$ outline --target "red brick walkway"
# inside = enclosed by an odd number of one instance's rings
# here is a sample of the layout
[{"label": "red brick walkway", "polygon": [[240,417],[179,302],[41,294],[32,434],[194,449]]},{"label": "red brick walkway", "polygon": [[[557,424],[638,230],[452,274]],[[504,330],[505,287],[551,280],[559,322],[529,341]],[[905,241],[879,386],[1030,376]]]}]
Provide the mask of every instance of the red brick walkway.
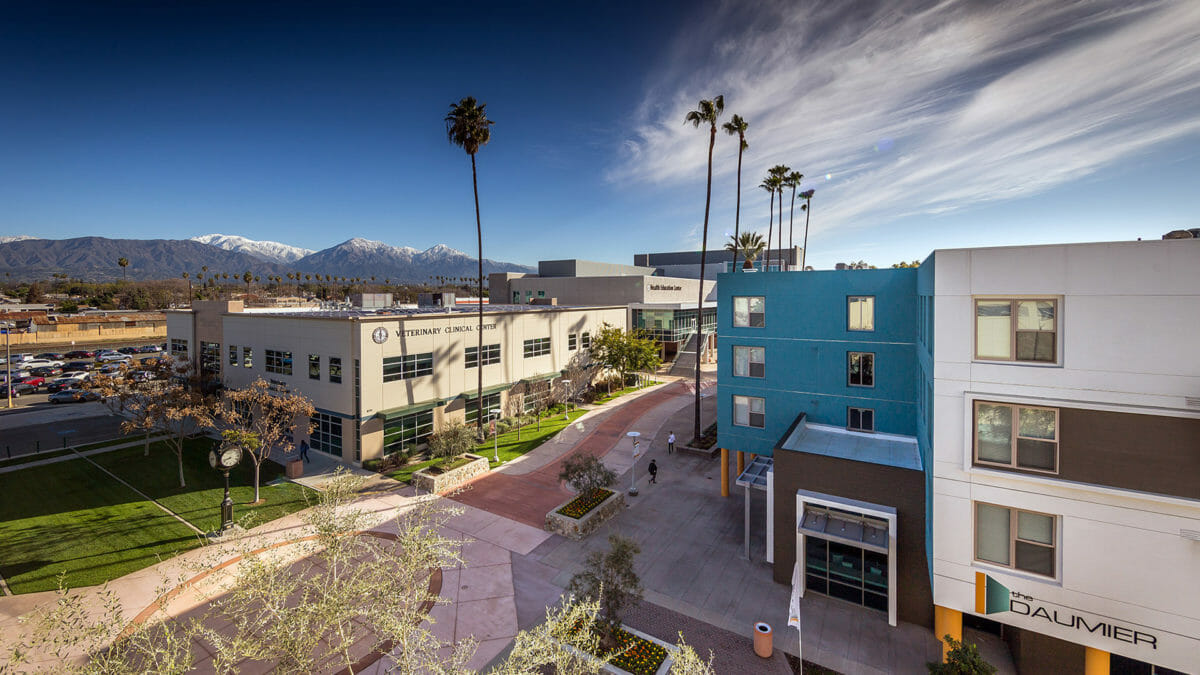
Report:
[{"label": "red brick walkway", "polygon": [[569,451],[552,463],[524,475],[510,475],[492,472],[470,483],[469,488],[451,496],[453,500],[538,528],[543,527],[547,513],[572,495],[560,483],[558,477],[563,461],[568,457],[585,453],[602,457],[622,439],[626,430],[645,414],[662,403],[685,392],[681,384],[671,384],[658,391],[627,402],[611,413]]}]

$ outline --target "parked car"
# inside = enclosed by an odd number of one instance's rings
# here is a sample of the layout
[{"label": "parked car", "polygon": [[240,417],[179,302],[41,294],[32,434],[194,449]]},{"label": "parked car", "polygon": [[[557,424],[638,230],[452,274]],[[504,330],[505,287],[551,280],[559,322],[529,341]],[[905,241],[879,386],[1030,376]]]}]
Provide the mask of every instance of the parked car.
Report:
[{"label": "parked car", "polygon": [[42,353],[36,355],[35,358],[40,359],[44,359],[54,361],[60,361],[64,359],[64,355],[60,353]]},{"label": "parked car", "polygon": [[116,350],[117,352],[130,355],[138,352],[139,347],[129,346],[124,346],[126,347],[121,347]]},{"label": "parked car", "polygon": [[113,376],[118,375],[125,369],[127,364],[123,362],[117,362],[113,363],[109,363],[99,368],[97,372],[106,375]]},{"label": "parked car", "polygon": [[91,377],[86,373],[77,373],[73,374],[66,374],[47,383],[47,391],[53,393],[65,390],[81,388],[84,383]]},{"label": "parked car", "polygon": [[14,383],[22,383],[30,385],[36,390],[37,388],[45,385],[45,378],[41,376],[31,375],[20,377],[14,377]]},{"label": "parked car", "polygon": [[138,353],[156,353],[162,351],[157,345],[144,345],[136,348]]},{"label": "parked car", "polygon": [[[30,394],[36,392],[36,387],[27,384],[14,382],[11,386],[11,397],[18,398],[23,394]],[[7,398],[9,395],[9,389],[10,385],[0,384],[0,398]]]},{"label": "parked car", "polygon": [[25,361],[21,364],[23,368],[30,369],[37,367],[52,366],[56,366],[60,367],[64,365],[63,361],[43,359],[32,359]]},{"label": "parked car", "polygon": [[125,380],[132,382],[146,382],[154,379],[154,375],[152,372],[143,370],[139,370],[135,371],[130,371],[125,374]]},{"label": "parked car", "polygon": [[68,371],[87,371],[93,369],[95,366],[95,362],[88,360],[80,360],[78,361],[72,361],[68,362],[63,365],[63,370]]},{"label": "parked car", "polygon": [[43,377],[52,377],[60,375],[63,371],[63,367],[53,366],[45,366],[41,367],[33,368],[28,371],[31,375]]},{"label": "parked car", "polygon": [[70,351],[64,355],[64,359],[90,359],[94,358],[95,354],[93,351],[83,350]]},{"label": "parked car", "polygon": [[[11,371],[11,375],[13,378],[24,377],[32,374],[32,371],[18,368],[15,365]],[[0,370],[0,382],[6,382],[10,372],[6,367]]]},{"label": "parked car", "polygon": [[96,392],[74,389],[66,389],[51,394],[48,398],[49,402],[54,404],[75,402],[96,401],[101,399],[100,395]]},{"label": "parked car", "polygon": [[97,356],[96,360],[101,363],[118,362],[128,362],[132,360],[132,357],[126,354],[122,354],[117,352],[113,352],[109,353],[105,353]]}]

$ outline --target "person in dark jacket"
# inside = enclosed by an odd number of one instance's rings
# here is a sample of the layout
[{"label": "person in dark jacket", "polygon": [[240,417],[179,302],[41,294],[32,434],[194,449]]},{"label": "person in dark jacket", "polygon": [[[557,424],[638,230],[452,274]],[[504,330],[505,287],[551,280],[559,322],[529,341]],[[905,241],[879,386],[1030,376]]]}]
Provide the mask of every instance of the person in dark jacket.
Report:
[{"label": "person in dark jacket", "polygon": [[650,483],[656,483],[656,479],[658,468],[656,464],[655,460],[651,459],[648,469],[650,474]]}]

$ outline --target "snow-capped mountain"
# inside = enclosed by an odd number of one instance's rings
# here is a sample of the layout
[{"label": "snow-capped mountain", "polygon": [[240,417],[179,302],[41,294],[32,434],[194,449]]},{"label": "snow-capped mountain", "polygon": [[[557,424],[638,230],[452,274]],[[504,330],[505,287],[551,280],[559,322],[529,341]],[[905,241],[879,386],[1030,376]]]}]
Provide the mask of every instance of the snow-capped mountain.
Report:
[{"label": "snow-capped mountain", "polygon": [[0,236],[0,244],[21,241],[32,240],[37,238],[27,235],[12,235],[10,236]]},{"label": "snow-capped mountain", "polygon": [[258,241],[235,235],[214,234],[198,235],[190,240],[211,245],[225,250],[242,252],[265,261],[283,264],[291,263],[313,253],[312,249],[306,249],[272,241]]},{"label": "snow-capped mountain", "polygon": [[[443,244],[422,251],[409,247],[397,247],[381,242],[358,238],[354,238],[296,261],[293,266],[299,269],[332,274],[344,274],[346,270],[355,270],[355,274],[409,281],[423,281],[436,276],[472,276],[475,272],[475,258]],[[528,272],[533,268],[484,259],[484,272]]]}]

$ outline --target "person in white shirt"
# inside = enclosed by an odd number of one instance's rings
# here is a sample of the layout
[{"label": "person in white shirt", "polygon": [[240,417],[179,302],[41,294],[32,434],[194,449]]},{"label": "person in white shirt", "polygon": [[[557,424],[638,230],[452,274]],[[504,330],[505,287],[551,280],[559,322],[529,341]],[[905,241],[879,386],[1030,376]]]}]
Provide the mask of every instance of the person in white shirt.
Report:
[{"label": "person in white shirt", "polygon": [[675,434],[670,430],[668,438],[668,454],[674,453],[676,439]]}]

